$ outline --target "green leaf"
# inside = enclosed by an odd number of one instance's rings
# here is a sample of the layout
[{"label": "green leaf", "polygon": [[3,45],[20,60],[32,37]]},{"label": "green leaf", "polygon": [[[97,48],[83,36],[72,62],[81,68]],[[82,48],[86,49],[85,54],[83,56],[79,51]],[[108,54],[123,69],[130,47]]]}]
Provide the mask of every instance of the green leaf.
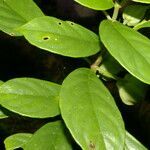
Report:
[{"label": "green leaf", "polygon": [[[8,116],[4,114],[2,110],[0,110],[0,119],[3,119],[8,117]],[[0,80],[0,87],[4,82]]]},{"label": "green leaf", "polygon": [[141,29],[142,28],[146,28],[150,27],[150,20],[148,21],[145,20],[135,26],[134,29],[137,30]]},{"label": "green leaf", "polygon": [[125,137],[125,131],[123,121],[114,101],[110,93],[103,84],[91,70],[85,68],[81,68],[72,72],[63,82],[60,94],[60,105],[61,113],[66,125],[70,131],[75,140],[80,145],[82,149],[87,150],[93,149],[98,150],[103,150],[110,149],[119,150],[123,149]]},{"label": "green leaf", "polygon": [[0,87],[4,82],[0,80]]},{"label": "green leaf", "polygon": [[20,35],[21,34],[16,31],[15,32],[15,28],[17,28],[21,26],[27,22],[33,19],[34,18],[44,16],[44,14],[42,12],[35,3],[31,0],[0,0],[0,30],[7,33],[8,34],[16,36]]},{"label": "green leaf", "polygon": [[18,78],[7,81],[4,84],[0,86],[0,103],[1,105],[9,110],[24,116],[30,117],[41,118],[53,117],[60,114],[58,103],[59,101],[59,97],[60,85],[55,84],[50,82],[36,79],[28,78]]},{"label": "green leaf", "polygon": [[124,79],[118,80],[117,84],[117,88],[118,86],[120,96],[123,102],[128,105],[133,105],[138,102],[142,100],[144,100],[145,96],[147,91],[148,85],[147,85],[142,82],[140,82],[140,81],[129,74],[127,75],[126,75]]},{"label": "green leaf", "polygon": [[150,6],[139,5],[135,4],[137,5],[130,5],[126,7],[123,13],[124,24],[127,24],[129,26],[134,26],[140,22],[143,18],[146,12],[149,7]]},{"label": "green leaf", "polygon": [[143,3],[150,4],[150,0],[133,0],[131,1]]},{"label": "green leaf", "polygon": [[146,148],[138,141],[130,134],[127,132],[126,131],[126,135],[125,146],[125,150],[149,150]]},{"label": "green leaf", "polygon": [[83,57],[95,54],[96,53],[100,50],[99,38],[96,34],[81,26],[68,21],[64,21],[51,17],[46,17],[48,16],[44,17],[37,18],[31,21],[20,28],[18,29],[25,37],[30,43],[38,47],[51,52],[62,55],[66,56],[77,57]]},{"label": "green leaf", "polygon": [[99,10],[104,10],[112,8],[114,5],[112,0],[75,0],[75,1],[84,6],[92,9]]},{"label": "green leaf", "polygon": [[31,138],[32,136],[32,134],[28,133],[19,133],[12,135],[6,138],[4,142],[6,150],[14,150],[14,149],[23,147]]},{"label": "green leaf", "polygon": [[32,150],[72,150],[72,147],[68,138],[67,139],[67,134],[64,126],[61,121],[56,121],[58,122],[48,123],[41,128],[36,132],[35,133],[32,137],[30,141],[25,145],[24,150],[31,150],[32,147]]},{"label": "green leaf", "polygon": [[126,69],[134,76],[138,78],[140,80],[146,83],[150,84],[150,50],[149,52],[150,44],[150,40],[141,34],[134,30],[130,28],[125,26],[118,22],[112,22],[107,20],[103,20],[100,26],[100,35],[101,39],[105,46],[113,57]]}]

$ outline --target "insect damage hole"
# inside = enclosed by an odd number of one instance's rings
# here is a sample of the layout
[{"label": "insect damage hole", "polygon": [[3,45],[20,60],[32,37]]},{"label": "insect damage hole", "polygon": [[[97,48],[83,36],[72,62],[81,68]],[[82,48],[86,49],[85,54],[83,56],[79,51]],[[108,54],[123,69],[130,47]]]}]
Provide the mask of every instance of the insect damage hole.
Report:
[{"label": "insect damage hole", "polygon": [[14,33],[10,33],[10,36],[15,36],[15,34]]},{"label": "insect damage hole", "polygon": [[95,145],[91,140],[89,146],[89,147],[91,150],[95,150]]},{"label": "insect damage hole", "polygon": [[43,38],[44,42],[45,41],[50,39],[50,37],[46,36],[44,37]]},{"label": "insect damage hole", "polygon": [[60,22],[57,24],[61,25],[63,23]]}]

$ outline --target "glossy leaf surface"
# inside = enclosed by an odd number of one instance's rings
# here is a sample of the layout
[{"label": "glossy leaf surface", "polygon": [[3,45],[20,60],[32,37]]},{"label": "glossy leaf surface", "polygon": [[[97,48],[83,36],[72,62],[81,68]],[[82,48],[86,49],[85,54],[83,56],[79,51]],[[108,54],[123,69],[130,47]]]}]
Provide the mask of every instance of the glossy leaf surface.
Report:
[{"label": "glossy leaf surface", "polygon": [[130,134],[127,132],[126,131],[126,135],[125,146],[125,150],[149,150],[146,148],[138,141]]},{"label": "glossy leaf surface", "polygon": [[13,79],[6,82],[2,85],[0,87],[0,103],[1,105],[9,110],[24,116],[39,118],[53,117],[60,114],[59,108],[58,104],[59,98],[58,99],[60,89],[60,85],[55,84],[50,82],[36,79],[28,78],[16,78],[18,79]]},{"label": "glossy leaf surface", "polygon": [[150,4],[150,0],[131,0],[133,1],[143,3]]},{"label": "glossy leaf surface", "polygon": [[31,138],[32,136],[32,134],[28,133],[19,133],[12,135],[6,138],[4,142],[6,150],[14,150],[14,149],[23,147]]},{"label": "glossy leaf surface", "polygon": [[114,5],[112,0],[75,0],[75,1],[84,6],[92,9],[99,10],[104,10],[112,8],[113,6]]},{"label": "glossy leaf surface", "polygon": [[83,57],[95,54],[96,53],[100,50],[99,38],[96,34],[81,26],[68,21],[64,21],[51,17],[41,17],[33,20],[28,23],[20,28],[19,30],[25,37],[30,43],[38,47],[51,52],[66,56],[75,57]]},{"label": "glossy leaf surface", "polygon": [[[4,114],[2,110],[0,110],[0,119],[7,118],[8,116]],[[0,86],[5,82],[1,81],[0,81]]]},{"label": "glossy leaf surface", "polygon": [[61,113],[66,125],[70,131],[75,140],[80,145],[82,149],[87,150],[92,149],[96,150],[100,150],[112,149],[119,150],[123,149],[124,143],[125,134],[124,125],[120,114],[112,97],[109,92],[103,84],[91,70],[85,68],[81,68],[72,72],[63,82],[60,94],[60,103]]},{"label": "glossy leaf surface", "polygon": [[18,36],[16,35],[20,35],[20,33],[16,32],[15,29],[21,26],[27,22],[33,19],[33,18],[40,17],[44,15],[42,12],[32,0],[0,0],[0,30],[1,30],[11,35]]},{"label": "glossy leaf surface", "polygon": [[120,96],[123,102],[128,105],[132,105],[136,104],[136,103],[141,101],[145,98],[148,86],[149,85],[147,85],[135,78],[129,74],[127,75],[126,75],[124,79],[118,80],[117,84],[117,88],[118,86]]},{"label": "glossy leaf surface", "polygon": [[24,148],[24,150],[31,150],[32,147],[32,150],[72,150],[72,146],[70,144],[69,139],[65,136],[67,136],[65,128],[62,122],[58,121],[57,122],[49,123],[48,123],[41,128],[37,131],[35,133],[32,137],[30,141],[28,142]]},{"label": "glossy leaf surface", "polygon": [[146,83],[150,84],[150,49],[149,51],[150,45],[150,40],[141,34],[136,31],[117,22],[113,22],[106,20],[105,20],[101,23],[100,28],[100,35],[101,39],[105,46],[113,57],[126,69],[134,76],[138,78],[140,80]]}]

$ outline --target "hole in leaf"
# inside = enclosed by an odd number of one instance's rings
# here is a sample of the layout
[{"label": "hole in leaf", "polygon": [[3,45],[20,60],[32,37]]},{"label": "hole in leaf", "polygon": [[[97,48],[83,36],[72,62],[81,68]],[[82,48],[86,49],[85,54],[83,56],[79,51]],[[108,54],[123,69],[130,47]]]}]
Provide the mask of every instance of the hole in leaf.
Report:
[{"label": "hole in leaf", "polygon": [[90,149],[94,150],[95,149],[95,145],[94,142],[93,144],[91,140],[89,145]]},{"label": "hole in leaf", "polygon": [[59,22],[59,25],[61,25],[61,22]]},{"label": "hole in leaf", "polygon": [[45,41],[49,39],[49,38],[50,37],[47,36],[43,37],[43,41],[44,39]]},{"label": "hole in leaf", "polygon": [[71,22],[71,25],[73,25],[75,24]]},{"label": "hole in leaf", "polygon": [[14,33],[10,33],[10,36],[15,36],[15,34]]}]

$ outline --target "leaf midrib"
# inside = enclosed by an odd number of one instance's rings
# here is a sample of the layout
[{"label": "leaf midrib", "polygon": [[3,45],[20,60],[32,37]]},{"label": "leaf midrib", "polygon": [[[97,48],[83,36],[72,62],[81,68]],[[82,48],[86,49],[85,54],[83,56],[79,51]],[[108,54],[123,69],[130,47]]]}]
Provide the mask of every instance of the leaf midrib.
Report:
[{"label": "leaf midrib", "polygon": [[[96,121],[98,125],[99,133],[101,135],[102,139],[100,139],[104,142],[103,143],[106,150],[106,147],[103,134],[102,134],[99,121],[97,120],[99,120],[97,116],[97,113],[95,112],[95,108],[93,104],[93,99],[90,92],[88,92],[88,94],[90,98],[89,102],[91,103],[93,109],[90,110],[92,110],[94,115],[95,115]],[[87,78],[88,76],[88,82],[87,83],[88,87],[87,85],[88,91],[92,91],[90,89],[90,82],[91,82],[90,78],[90,74],[88,74]]]}]

